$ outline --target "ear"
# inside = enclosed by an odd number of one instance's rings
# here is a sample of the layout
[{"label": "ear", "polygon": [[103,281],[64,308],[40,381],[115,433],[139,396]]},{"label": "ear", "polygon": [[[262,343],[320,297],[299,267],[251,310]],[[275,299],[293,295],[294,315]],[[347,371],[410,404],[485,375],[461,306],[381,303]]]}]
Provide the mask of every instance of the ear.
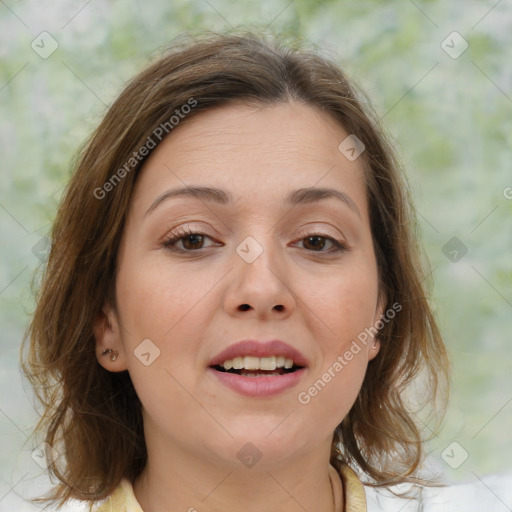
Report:
[{"label": "ear", "polygon": [[[122,341],[119,323],[117,316],[112,306],[106,303],[96,317],[93,324],[93,332],[96,344],[95,345],[96,356],[99,364],[107,370],[113,372],[119,372],[127,369],[126,360],[126,355]],[[111,356],[115,353],[115,357]]]},{"label": "ear", "polygon": [[[378,321],[384,317],[386,302],[387,304],[387,298],[384,292],[380,291],[375,313],[373,325],[377,327]],[[381,344],[380,335],[376,334],[373,339],[368,348],[368,361],[370,361],[376,357],[380,350]]]}]

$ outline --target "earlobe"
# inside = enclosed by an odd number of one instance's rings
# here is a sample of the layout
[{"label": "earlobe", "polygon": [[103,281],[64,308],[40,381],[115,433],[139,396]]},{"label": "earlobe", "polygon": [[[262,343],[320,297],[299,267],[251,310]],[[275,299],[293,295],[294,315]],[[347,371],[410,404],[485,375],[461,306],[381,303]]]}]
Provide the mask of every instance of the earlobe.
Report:
[{"label": "earlobe", "polygon": [[380,341],[377,334],[377,336],[375,336],[373,345],[371,346],[369,351],[368,352],[368,361],[370,361],[376,357],[380,350],[380,345],[381,347]]},{"label": "earlobe", "polygon": [[102,352],[102,356],[103,356],[108,354],[109,356],[111,361],[115,361],[119,355],[120,354],[116,351],[112,349],[106,349]]},{"label": "earlobe", "polygon": [[[385,307],[387,300],[385,293],[381,292],[378,299],[374,321],[374,325],[379,331],[382,323],[382,319],[385,315]],[[368,362],[376,357],[380,350],[381,345],[380,336],[378,332],[374,337],[373,342],[368,351]]]},{"label": "earlobe", "polygon": [[95,342],[95,350],[97,359],[100,365],[109,371],[114,372],[119,372],[127,369],[126,363],[126,359],[120,333],[119,324],[115,313],[110,305],[106,304],[98,314],[94,320],[93,331]]}]

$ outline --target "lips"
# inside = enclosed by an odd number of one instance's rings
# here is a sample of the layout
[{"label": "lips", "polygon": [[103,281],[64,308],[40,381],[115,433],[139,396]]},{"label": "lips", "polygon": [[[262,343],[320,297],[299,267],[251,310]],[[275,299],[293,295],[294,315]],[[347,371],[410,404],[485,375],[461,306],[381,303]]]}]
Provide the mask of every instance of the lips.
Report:
[{"label": "lips", "polygon": [[264,342],[253,340],[245,340],[232,345],[218,354],[211,360],[208,370],[219,382],[241,395],[252,397],[264,398],[278,395],[286,390],[296,386],[304,376],[308,362],[304,355],[293,347],[280,340],[275,340]]}]

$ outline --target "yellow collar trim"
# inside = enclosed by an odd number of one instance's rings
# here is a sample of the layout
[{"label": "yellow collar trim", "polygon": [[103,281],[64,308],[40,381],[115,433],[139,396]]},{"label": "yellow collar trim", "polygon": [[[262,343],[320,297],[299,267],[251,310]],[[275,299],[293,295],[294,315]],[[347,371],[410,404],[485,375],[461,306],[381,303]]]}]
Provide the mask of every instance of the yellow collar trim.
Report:
[{"label": "yellow collar trim", "polygon": [[362,483],[353,469],[347,464],[343,463],[341,466],[341,479],[343,484],[344,498],[344,512],[367,512],[366,494]]}]

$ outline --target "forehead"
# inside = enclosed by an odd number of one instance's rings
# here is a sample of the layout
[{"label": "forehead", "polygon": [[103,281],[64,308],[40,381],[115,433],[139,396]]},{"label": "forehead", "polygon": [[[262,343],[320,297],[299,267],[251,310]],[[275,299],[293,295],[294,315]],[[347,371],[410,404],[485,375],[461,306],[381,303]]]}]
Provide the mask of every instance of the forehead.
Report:
[{"label": "forehead", "polygon": [[174,129],[154,151],[144,165],[137,180],[132,207],[137,209],[148,208],[152,201],[166,189],[196,185],[210,186],[227,190],[241,208],[273,206],[295,189],[315,187],[333,187],[350,195],[361,211],[366,211],[366,196],[364,180],[364,166],[361,157],[351,162],[337,147],[350,135],[331,116],[305,104],[291,102],[257,107],[238,104],[218,107],[199,113]]}]

